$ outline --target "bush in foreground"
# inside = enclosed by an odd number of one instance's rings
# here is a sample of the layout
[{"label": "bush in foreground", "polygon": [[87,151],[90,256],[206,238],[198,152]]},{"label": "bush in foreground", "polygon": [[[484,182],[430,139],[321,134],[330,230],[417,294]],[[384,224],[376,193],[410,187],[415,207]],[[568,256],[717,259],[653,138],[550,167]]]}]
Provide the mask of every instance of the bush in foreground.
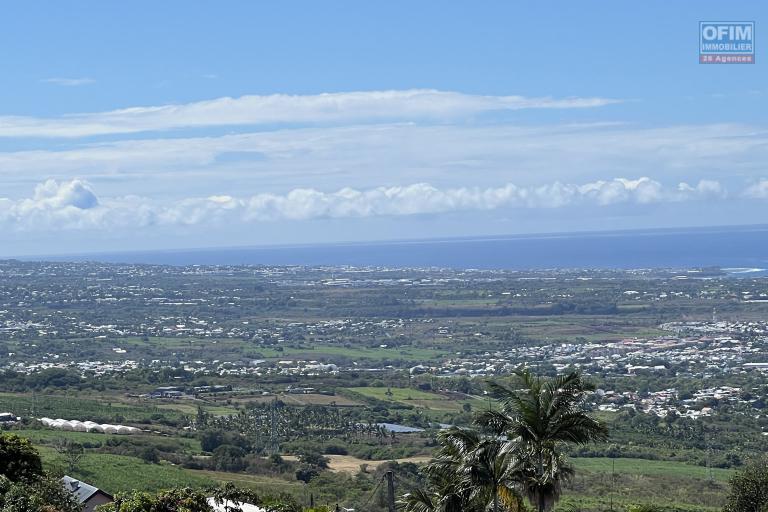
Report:
[{"label": "bush in foreground", "polygon": [[768,458],[763,458],[762,460],[754,461],[734,476],[731,480],[731,490],[725,508],[725,512],[768,512]]}]

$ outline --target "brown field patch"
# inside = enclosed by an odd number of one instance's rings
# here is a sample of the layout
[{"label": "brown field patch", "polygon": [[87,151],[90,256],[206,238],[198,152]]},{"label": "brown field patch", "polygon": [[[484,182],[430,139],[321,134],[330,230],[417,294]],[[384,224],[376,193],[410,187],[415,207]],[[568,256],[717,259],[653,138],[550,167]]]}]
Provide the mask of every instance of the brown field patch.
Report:
[{"label": "brown field patch", "polygon": [[[373,471],[379,466],[390,460],[366,460],[347,455],[325,455],[329,460],[329,469],[334,472],[342,472],[354,474],[359,472],[363,464],[367,465],[367,471]],[[394,459],[395,462],[402,463],[409,463],[422,464],[430,461],[432,457],[425,455],[416,456],[398,459]],[[297,456],[284,456],[283,459],[297,461]]]},{"label": "brown field patch", "polygon": [[362,403],[343,396],[335,395],[313,394],[281,394],[278,398],[286,403],[296,405],[329,405],[334,404],[340,407],[346,407],[359,406],[363,405]]}]

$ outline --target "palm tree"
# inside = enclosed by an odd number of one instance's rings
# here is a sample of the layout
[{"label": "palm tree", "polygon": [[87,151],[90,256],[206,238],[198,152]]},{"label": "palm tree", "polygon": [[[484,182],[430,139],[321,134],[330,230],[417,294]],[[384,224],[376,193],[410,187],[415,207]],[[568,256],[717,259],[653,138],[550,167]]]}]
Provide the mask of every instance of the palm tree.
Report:
[{"label": "palm tree", "polygon": [[515,488],[520,482],[519,465],[514,462],[514,455],[510,452],[505,451],[505,442],[495,437],[487,437],[474,430],[454,428],[438,433],[440,447],[435,458],[425,469],[428,480],[427,489],[419,489],[405,495],[401,501],[406,512],[483,512],[492,504],[492,512],[499,512],[502,504],[507,511],[519,510],[520,500]]},{"label": "palm tree", "polygon": [[607,429],[604,424],[588,415],[582,408],[585,393],[593,388],[583,380],[579,372],[571,372],[549,379],[533,376],[528,369],[515,372],[521,385],[519,389],[512,389],[497,383],[490,383],[490,390],[497,398],[500,409],[482,412],[475,421],[496,436],[506,436],[505,451],[515,455],[519,468],[515,473],[520,476],[527,497],[539,512],[548,511],[560,497],[561,483],[572,475],[572,469],[568,466],[561,449],[568,443],[583,444],[607,440]]},{"label": "palm tree", "polygon": [[463,510],[470,511],[479,510],[470,508],[470,497],[464,476],[464,466],[468,457],[479,443],[480,438],[478,433],[471,430],[455,428],[438,433],[438,441],[440,446],[435,457],[424,469],[428,481],[426,489],[418,489],[403,496],[402,501],[405,512],[459,512]]},{"label": "palm tree", "polygon": [[477,509],[472,509],[465,506],[463,498],[447,488],[449,487],[444,481],[442,484],[430,482],[429,487],[425,489],[416,489],[402,496],[399,502],[405,512],[481,512]]},{"label": "palm tree", "polygon": [[507,511],[516,511],[520,509],[521,501],[516,490],[520,485],[525,467],[517,457],[516,453],[506,450],[506,443],[496,437],[487,437],[482,439],[469,456],[465,464],[469,484],[472,491],[469,496],[478,498],[481,503],[493,502],[493,512],[499,512],[500,500]]}]

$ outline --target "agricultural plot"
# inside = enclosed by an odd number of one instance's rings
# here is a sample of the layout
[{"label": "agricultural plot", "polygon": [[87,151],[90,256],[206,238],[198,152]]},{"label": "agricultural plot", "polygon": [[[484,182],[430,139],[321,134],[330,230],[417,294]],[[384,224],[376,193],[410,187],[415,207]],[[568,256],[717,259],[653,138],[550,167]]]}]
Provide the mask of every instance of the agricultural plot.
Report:
[{"label": "agricultural plot", "polygon": [[72,395],[43,395],[0,393],[0,410],[7,411],[12,411],[16,414],[28,417],[44,417],[85,420],[100,422],[115,422],[146,423],[163,419],[174,421],[182,420],[182,415],[179,411],[158,408],[148,404],[132,404],[104,399],[99,400]]},{"label": "agricultural plot", "polygon": [[470,404],[471,407],[476,407],[484,402],[475,398],[458,399],[454,396],[450,396],[438,393],[424,391],[408,388],[362,387],[356,387],[354,388],[346,388],[346,391],[352,394],[375,399],[385,402],[396,402],[436,412],[456,412],[461,411],[464,404]]},{"label": "agricultural plot", "polygon": [[709,468],[671,461],[656,461],[640,459],[618,458],[613,459],[600,457],[601,458],[573,458],[572,461],[577,470],[582,470],[597,473],[610,473],[614,470],[620,474],[660,477],[682,477],[700,480],[708,480],[711,476],[713,481],[726,482],[735,474],[734,470],[717,468]]},{"label": "agricultural plot", "polygon": [[299,348],[287,346],[278,351],[272,348],[258,348],[259,353],[264,357],[275,359],[286,358],[312,358],[316,359],[342,357],[352,360],[369,360],[373,361],[390,360],[404,360],[416,363],[431,360],[445,355],[445,351],[428,348],[422,348],[410,345],[395,347],[369,347],[356,345],[313,344],[313,345]]},{"label": "agricultural plot", "polygon": [[[33,429],[13,430],[14,434],[30,439],[34,444],[45,449],[50,445],[62,439],[68,440],[88,446],[99,446],[107,443],[111,440],[125,439],[125,435],[67,431],[45,428]],[[176,436],[172,438],[145,433],[131,436],[131,441],[140,444],[153,444],[157,443],[172,446],[176,449],[182,449],[186,452],[199,453],[201,449],[199,440],[189,437]]]},{"label": "agricultural plot", "polygon": [[577,458],[572,460],[577,475],[566,488],[564,503],[576,509],[597,510],[608,510],[611,504],[620,511],[631,505],[644,504],[655,505],[693,511],[710,510],[721,510],[728,491],[727,480],[735,473],[731,470],[713,470],[711,481],[707,468],[676,462],[635,459]]},{"label": "agricultural plot", "polygon": [[[214,480],[204,475],[199,475],[169,463],[153,464],[148,464],[135,457],[103,453],[87,452],[78,465],[78,469],[71,476],[90,483],[111,493],[129,491],[133,489],[141,489],[150,491],[178,487],[193,487],[197,488],[215,485]],[[44,465],[55,472],[62,472],[66,466],[62,457],[51,448],[38,446]]]},{"label": "agricultural plot", "polygon": [[[290,405],[306,406],[315,405],[334,405],[340,407],[354,407],[363,406],[362,402],[339,395],[326,395],[314,393],[306,394],[286,394],[284,393],[277,396],[278,399]],[[276,397],[268,397],[271,401]]]}]

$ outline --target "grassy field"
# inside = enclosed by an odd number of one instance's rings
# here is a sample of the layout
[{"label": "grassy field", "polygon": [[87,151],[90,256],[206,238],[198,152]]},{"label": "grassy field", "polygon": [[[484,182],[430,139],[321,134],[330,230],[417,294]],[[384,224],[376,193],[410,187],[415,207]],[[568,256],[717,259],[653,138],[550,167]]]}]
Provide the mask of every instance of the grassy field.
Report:
[{"label": "grassy field", "polygon": [[13,430],[12,433],[29,439],[36,445],[47,445],[52,443],[58,439],[68,439],[81,444],[88,444],[93,445],[104,444],[110,439],[129,439],[138,443],[149,440],[149,444],[159,443],[172,444],[176,447],[183,448],[184,451],[195,453],[201,453],[200,441],[198,439],[178,436],[171,437],[148,434],[126,436],[124,435],[113,435],[101,433],[75,432],[46,428],[36,429]]},{"label": "grassy field", "polygon": [[570,315],[566,317],[556,316],[524,317],[526,316],[505,317],[502,324],[495,320],[488,325],[512,327],[521,334],[539,339],[568,339],[572,341],[576,337],[593,338],[601,340],[612,339],[620,339],[626,337],[653,337],[665,334],[665,332],[657,328],[655,322],[642,318],[628,318],[624,316],[618,317],[614,315],[609,316],[593,315]]},{"label": "grassy field", "polygon": [[428,392],[407,388],[368,387],[357,387],[353,388],[345,388],[351,391],[369,397],[384,401],[394,401],[405,402],[415,400],[449,400],[449,398],[435,393]]},{"label": "grassy field", "polygon": [[[702,480],[708,480],[710,471],[705,467],[670,461],[655,461],[639,459],[618,458],[614,459],[606,458],[571,458],[577,471],[589,471],[595,473],[611,473],[615,463],[615,471],[622,474],[667,477],[684,477]],[[712,479],[721,482],[726,482],[733,476],[734,471],[729,469],[711,468]]]},{"label": "grassy field", "polygon": [[[215,485],[215,480],[204,475],[197,475],[188,470],[167,463],[157,464],[148,464],[134,457],[102,453],[87,452],[79,464],[79,468],[71,476],[90,483],[111,493],[127,491],[138,489],[150,491],[175,487],[194,487],[198,488]],[[47,470],[63,471],[66,465],[61,456],[51,448],[37,445]]]},{"label": "grassy field", "polygon": [[453,396],[449,396],[438,393],[430,392],[407,388],[365,387],[355,387],[353,388],[344,388],[350,393],[387,402],[396,402],[425,409],[433,412],[439,415],[448,412],[460,412],[465,403],[470,404],[473,408],[477,408],[483,402],[475,398],[459,399]]},{"label": "grassy field", "polygon": [[[564,502],[578,510],[609,510],[612,503],[615,510],[624,510],[630,505],[649,504],[673,507],[683,510],[721,510],[728,491],[727,481],[734,471],[721,469],[713,470],[713,480],[709,481],[707,468],[674,462],[633,459],[582,458],[572,459],[576,472],[575,478],[566,487]],[[615,474],[612,468],[615,459]]]},{"label": "grassy field", "polygon": [[[328,405],[333,404],[342,407],[351,407],[362,406],[364,403],[343,396],[337,395],[309,394],[286,394],[284,393],[277,396],[278,399],[290,405],[306,406],[311,405]],[[270,397],[272,400],[276,397]]]},{"label": "grassy field", "polygon": [[236,414],[238,411],[233,407],[207,401],[174,400],[166,402],[159,401],[153,406],[160,411],[174,411],[189,416],[195,416],[199,405],[206,412],[215,416]]},{"label": "grassy field", "polygon": [[240,487],[246,487],[263,494],[273,494],[285,493],[293,495],[299,494],[303,489],[304,484],[299,481],[259,475],[254,475],[243,473],[229,473],[205,470],[186,470],[190,475],[220,484],[230,482]]},{"label": "grassy field", "polygon": [[[135,457],[92,452],[85,455],[79,465],[79,469],[71,475],[114,494],[137,489],[152,491],[174,487],[184,487],[203,488],[229,482],[254,489],[265,494],[275,494],[281,492],[294,493],[302,488],[301,482],[265,476],[223,472],[185,469],[168,463],[148,464]],[[66,466],[62,457],[51,448],[37,445],[47,469],[61,472]]]},{"label": "grassy field", "polygon": [[179,411],[168,408],[159,408],[147,403],[125,403],[119,396],[112,399],[98,399],[71,395],[43,395],[0,393],[0,411],[13,411],[16,415],[56,418],[115,422],[128,422],[139,423],[147,421],[155,415],[161,415],[169,419],[180,419],[181,415]]},{"label": "grassy field", "polygon": [[83,396],[53,395],[43,395],[0,393],[0,411],[12,411],[18,415],[40,417],[86,420],[119,423],[145,423],[150,420],[157,421],[159,415],[169,420],[178,421],[184,416],[196,416],[198,404],[207,412],[214,415],[237,414],[236,408],[219,403],[183,400],[152,400],[132,398],[117,394],[98,398]]},{"label": "grassy field", "polygon": [[418,362],[437,358],[445,355],[445,351],[428,348],[423,348],[411,346],[393,347],[389,348],[356,346],[346,346],[318,343],[310,346],[300,348],[284,347],[282,351],[268,348],[259,349],[259,353],[266,358],[284,358],[289,359],[293,357],[320,358],[324,356],[331,357],[343,356],[352,359],[366,359],[378,361],[388,359],[400,359]]}]

